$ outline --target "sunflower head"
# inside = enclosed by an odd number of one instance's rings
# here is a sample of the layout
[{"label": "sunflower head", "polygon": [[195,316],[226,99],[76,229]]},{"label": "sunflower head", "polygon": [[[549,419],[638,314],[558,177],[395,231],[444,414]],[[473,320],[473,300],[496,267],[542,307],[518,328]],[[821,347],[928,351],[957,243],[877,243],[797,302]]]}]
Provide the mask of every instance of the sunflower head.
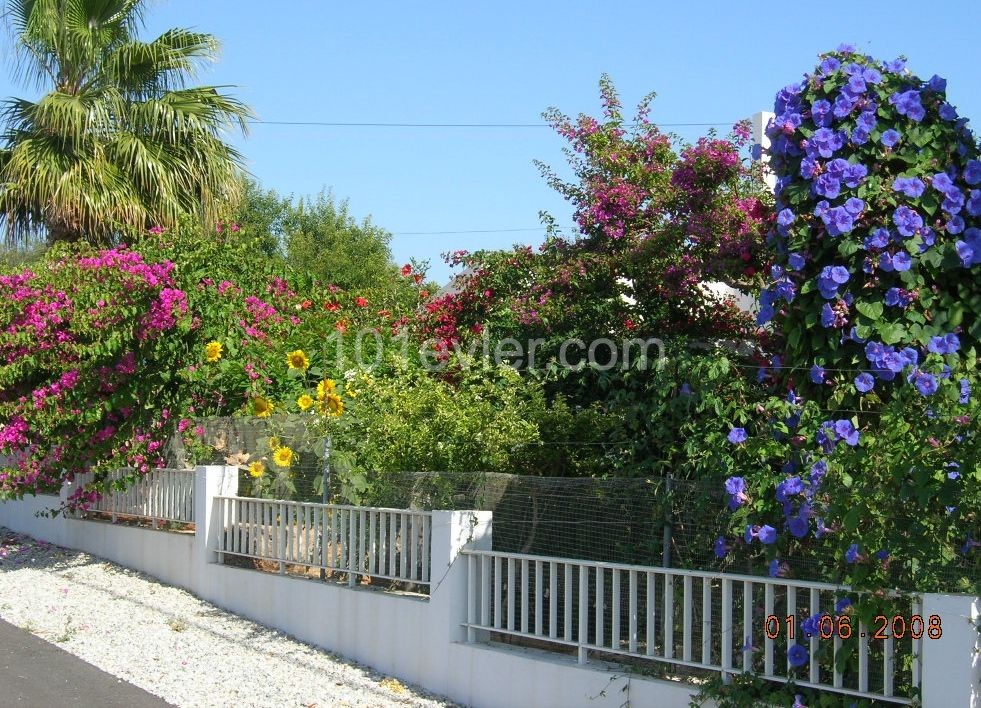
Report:
[{"label": "sunflower head", "polygon": [[322,400],[318,402],[318,411],[323,415],[329,415],[332,417],[338,417],[344,412],[344,403],[340,396],[331,392]]},{"label": "sunflower head", "polygon": [[270,401],[260,396],[253,399],[253,412],[255,416],[262,418],[268,417],[272,414],[274,407]]},{"label": "sunflower head", "polygon": [[297,404],[301,411],[305,411],[309,409],[314,403],[313,398],[307,394],[302,394],[297,400]]},{"label": "sunflower head", "polygon": [[266,471],[265,464],[261,461],[255,461],[249,465],[248,470],[249,475],[253,478],[258,479],[263,477]]},{"label": "sunflower head", "polygon": [[317,384],[317,400],[323,401],[330,395],[336,393],[336,384],[334,380],[330,379],[325,379]]},{"label": "sunflower head", "polygon": [[273,456],[273,460],[277,466],[287,468],[293,465],[295,455],[294,451],[290,448],[285,446],[281,446],[274,451]]},{"label": "sunflower head", "polygon": [[217,341],[211,341],[205,345],[205,357],[207,362],[216,362],[222,358],[223,350],[223,345]]},{"label": "sunflower head", "polygon": [[275,450],[281,446],[281,439],[277,436],[271,436],[268,440],[268,445],[271,450]]},{"label": "sunflower head", "polygon": [[298,349],[288,353],[286,357],[286,361],[290,369],[297,369],[303,371],[309,368],[310,362],[308,357],[302,350]]}]

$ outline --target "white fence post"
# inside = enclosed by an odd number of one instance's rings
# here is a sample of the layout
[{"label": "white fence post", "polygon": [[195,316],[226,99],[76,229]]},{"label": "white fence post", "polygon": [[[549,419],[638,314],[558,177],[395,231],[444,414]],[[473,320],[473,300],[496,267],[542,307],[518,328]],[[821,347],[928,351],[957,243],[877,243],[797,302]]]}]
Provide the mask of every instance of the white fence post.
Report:
[{"label": "white fence post", "polygon": [[[449,642],[465,642],[468,634],[464,625],[468,620],[468,593],[479,593],[479,584],[468,587],[468,565],[465,557],[459,557],[463,549],[491,550],[492,511],[433,511],[431,533],[431,575],[430,600],[434,621],[446,622],[446,635]],[[441,636],[434,631],[433,636]]]},{"label": "white fence post", "polygon": [[765,179],[772,192],[776,185],[776,175],[768,169],[769,158],[767,152],[770,147],[770,139],[765,133],[766,126],[771,119],[775,117],[774,113],[766,111],[761,111],[756,113],[751,117],[752,133],[752,138],[755,144],[760,146],[761,153],[758,159],[763,163],[766,168]]},{"label": "white fence post", "polygon": [[[921,673],[923,706],[964,706],[968,708],[981,708],[981,598],[965,595],[923,594],[922,613],[925,629],[922,641]],[[937,639],[931,638],[931,616],[939,618],[932,623],[943,632]]]},{"label": "white fence post", "polygon": [[202,563],[214,563],[217,559],[218,538],[224,533],[224,521],[216,512],[215,496],[236,496],[238,492],[238,468],[228,466],[200,466],[196,468],[194,494],[195,516],[195,541],[196,551]]}]

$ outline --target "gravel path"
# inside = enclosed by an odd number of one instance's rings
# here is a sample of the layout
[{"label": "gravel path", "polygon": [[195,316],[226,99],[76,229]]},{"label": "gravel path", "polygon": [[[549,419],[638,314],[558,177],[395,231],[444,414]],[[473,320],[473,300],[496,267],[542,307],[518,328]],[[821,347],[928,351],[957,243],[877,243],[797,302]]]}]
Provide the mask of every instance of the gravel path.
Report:
[{"label": "gravel path", "polygon": [[454,704],[367,668],[314,648],[278,632],[213,607],[186,592],[89,555],[44,543],[0,527],[0,618],[28,630],[96,666],[179,706],[246,706],[365,707],[414,706],[422,708],[448,707]]}]

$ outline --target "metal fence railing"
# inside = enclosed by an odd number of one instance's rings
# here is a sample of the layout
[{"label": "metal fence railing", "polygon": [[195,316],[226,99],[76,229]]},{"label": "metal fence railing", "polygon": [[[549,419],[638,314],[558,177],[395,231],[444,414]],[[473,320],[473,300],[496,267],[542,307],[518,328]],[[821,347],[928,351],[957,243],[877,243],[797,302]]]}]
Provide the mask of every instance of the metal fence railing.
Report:
[{"label": "metal fence railing", "polygon": [[[110,514],[115,522],[120,515],[149,520],[155,528],[162,521],[186,523],[194,523],[194,470],[154,469],[143,475],[134,483],[122,490],[112,489],[86,505],[86,511]],[[76,474],[75,484],[81,487],[96,480],[93,473]],[[110,472],[107,478],[113,482],[120,480],[133,472],[122,469]]]},{"label": "metal fence railing", "polygon": [[924,639],[941,631],[938,618],[923,617],[919,598],[894,598],[906,610],[884,618],[871,627],[853,617],[839,603],[850,593],[847,587],[824,583],[645,566],[626,565],[491,551],[467,550],[468,591],[467,622],[469,641],[477,641],[479,632],[492,632],[578,652],[579,661],[585,663],[590,653],[642,659],[722,673],[723,677],[749,671],[765,679],[899,704],[910,704],[920,685],[919,659]]},{"label": "metal fence railing", "polygon": [[215,549],[221,560],[226,554],[277,563],[282,574],[288,564],[347,574],[348,584],[353,586],[365,578],[386,580],[429,589],[432,513],[427,511],[348,506],[219,496],[215,500],[218,519],[222,529]]}]

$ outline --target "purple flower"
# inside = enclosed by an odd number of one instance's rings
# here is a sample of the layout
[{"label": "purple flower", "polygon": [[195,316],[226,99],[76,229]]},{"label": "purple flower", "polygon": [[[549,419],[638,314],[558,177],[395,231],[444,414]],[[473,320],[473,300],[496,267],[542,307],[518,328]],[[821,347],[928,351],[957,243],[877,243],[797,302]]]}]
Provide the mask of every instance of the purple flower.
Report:
[{"label": "purple flower", "polygon": [[724,537],[720,536],[716,540],[714,544],[714,551],[715,555],[718,559],[722,559],[728,554],[730,547],[725,541]]},{"label": "purple flower", "polygon": [[960,341],[956,334],[950,333],[943,336],[935,336],[930,339],[927,346],[928,351],[932,353],[942,354],[952,354],[957,352],[960,346]]},{"label": "purple flower", "polygon": [[805,259],[800,253],[791,253],[788,257],[788,269],[794,271],[799,271],[803,269],[806,263]]},{"label": "purple flower", "polygon": [[834,104],[833,113],[834,116],[840,118],[845,118],[852,112],[858,102],[849,95],[845,93],[842,93],[837,96]]},{"label": "purple flower", "polygon": [[934,92],[940,93],[945,91],[947,83],[945,79],[937,75],[933,75],[927,84],[927,87]]},{"label": "purple flower", "polygon": [[733,444],[740,444],[746,441],[748,436],[744,428],[740,427],[733,427],[730,431],[727,437],[728,441]]},{"label": "purple flower", "polygon": [[908,237],[914,236],[918,229],[923,228],[923,221],[921,216],[916,211],[904,205],[897,208],[893,215],[893,221],[901,235]]},{"label": "purple flower", "polygon": [[823,78],[829,76],[837,71],[841,66],[841,62],[837,59],[833,57],[828,57],[822,61],[819,67],[820,74]]},{"label": "purple flower", "polygon": [[790,647],[787,653],[788,661],[793,667],[800,667],[807,663],[809,659],[809,652],[805,647],[799,644],[795,644]]},{"label": "purple flower", "polygon": [[873,377],[868,373],[863,372],[855,378],[854,383],[858,390],[863,393],[867,393],[874,388],[875,381]]},{"label": "purple flower", "polygon": [[777,533],[774,527],[767,525],[762,525],[759,530],[757,536],[762,544],[769,545],[774,544],[777,538]]},{"label": "purple flower", "polygon": [[788,497],[802,493],[804,489],[803,483],[799,477],[793,476],[778,483],[776,487],[776,499],[781,502],[786,501]]},{"label": "purple flower", "polygon": [[962,239],[955,242],[955,249],[964,267],[969,268],[981,264],[981,229],[972,227],[965,230]]},{"label": "purple flower", "polygon": [[840,419],[834,422],[834,430],[839,439],[844,441],[848,445],[853,447],[859,444],[860,433],[854,426],[850,420],[844,419]]},{"label": "purple flower", "polygon": [[964,219],[959,216],[952,216],[945,225],[945,231],[952,235],[961,234],[964,230],[966,225]]},{"label": "purple flower", "polygon": [[889,102],[896,107],[898,113],[907,117],[915,122],[921,121],[925,116],[925,110],[922,105],[920,93],[914,90],[910,90],[905,92],[892,94],[889,99]]},{"label": "purple flower", "polygon": [[841,133],[834,131],[829,128],[819,128],[811,137],[808,143],[808,150],[814,150],[817,154],[826,159],[831,158],[836,151],[841,149],[844,145],[844,139]]},{"label": "purple flower", "polygon": [[964,378],[959,380],[960,394],[959,403],[963,405],[967,404],[970,401],[971,389],[968,379]]},{"label": "purple flower", "polygon": [[851,598],[846,597],[837,601],[835,605],[835,610],[836,614],[840,614],[844,612],[846,608],[850,607],[853,604]]},{"label": "purple flower", "polygon": [[901,138],[901,134],[893,129],[888,129],[881,135],[880,140],[885,147],[890,148],[894,147],[898,143]]},{"label": "purple flower", "polygon": [[967,211],[970,216],[981,216],[981,190],[974,189],[976,190],[971,190],[967,204]]},{"label": "purple flower", "polygon": [[904,272],[910,270],[912,263],[911,256],[905,251],[901,251],[894,255],[891,260],[891,264],[893,269],[898,272]]},{"label": "purple flower", "polygon": [[837,315],[830,303],[825,303],[822,308],[820,321],[823,327],[828,328],[834,327],[837,320]]},{"label": "purple flower", "polygon": [[803,635],[808,638],[812,637],[819,636],[820,621],[822,617],[821,613],[815,613],[810,616],[801,622],[801,627]]},{"label": "purple flower", "polygon": [[828,467],[826,460],[820,460],[812,464],[809,476],[809,479],[812,486],[816,486],[820,484],[827,472]]},{"label": "purple flower", "polygon": [[936,377],[932,374],[916,371],[909,376],[913,379],[915,386],[921,395],[925,397],[931,396],[937,392],[939,384]]},{"label": "purple flower", "polygon": [[864,245],[866,249],[879,248],[884,248],[888,245],[890,238],[889,230],[883,227],[880,227],[871,232],[871,233],[864,241]]},{"label": "purple flower", "polygon": [[897,177],[893,182],[892,187],[894,191],[900,192],[911,198],[919,198],[925,190],[926,186],[923,181],[915,177]]},{"label": "purple flower", "polygon": [[884,63],[884,68],[888,71],[894,73],[901,73],[905,68],[906,64],[906,60],[903,58],[898,58]]},{"label": "purple flower", "polygon": [[954,480],[960,478],[960,465],[956,462],[949,462],[945,467],[951,471],[946,472],[949,479]]},{"label": "purple flower", "polygon": [[853,197],[846,200],[844,207],[848,213],[855,217],[859,216],[865,210],[865,202],[861,199]]},{"label": "purple flower", "polygon": [[958,119],[956,108],[947,102],[944,102],[940,104],[938,112],[941,119],[945,121],[952,122]]},{"label": "purple flower", "polygon": [[769,564],[768,569],[768,573],[769,577],[777,577],[780,573],[780,561],[777,559],[773,559]]},{"label": "purple flower", "polygon": [[945,172],[941,172],[934,175],[932,179],[932,187],[945,195],[956,188],[950,176]]},{"label": "purple flower", "polygon": [[792,535],[797,538],[803,538],[807,535],[809,528],[809,523],[806,517],[800,516],[795,516],[789,520],[788,525],[789,530]]},{"label": "purple flower", "polygon": [[796,221],[796,216],[792,210],[788,208],[785,208],[778,213],[777,218],[777,225],[784,227],[788,227]]},{"label": "purple flower", "polygon": [[823,384],[825,381],[826,372],[824,368],[817,364],[814,364],[810,371],[810,377],[813,383],[818,384]]},{"label": "purple flower", "polygon": [[866,167],[859,163],[847,163],[843,171],[842,177],[847,187],[855,189],[863,182],[869,172]]},{"label": "purple flower", "polygon": [[881,549],[875,553],[875,557],[879,560],[884,562],[887,561],[890,555],[888,551],[884,549]]},{"label": "purple flower", "polygon": [[[829,172],[824,172],[814,181],[813,190],[815,194],[831,199],[835,199],[839,196],[841,188],[841,183],[839,179]],[[779,223],[779,215],[778,217],[778,225]]]},{"label": "purple flower", "polygon": [[846,551],[844,556],[846,561],[851,564],[855,563],[858,557],[859,551],[859,547],[857,543],[852,543]]},{"label": "purple flower", "polygon": [[830,127],[832,123],[832,107],[831,103],[823,99],[819,99],[813,103],[811,110],[812,119],[817,127]]},{"label": "purple flower", "polygon": [[981,183],[981,160],[973,159],[968,161],[967,165],[963,173],[963,178],[966,183],[973,186]]},{"label": "purple flower", "polygon": [[839,236],[850,232],[854,227],[854,216],[844,207],[832,207],[822,216],[822,220],[828,229],[829,234],[833,236]]},{"label": "purple flower", "polygon": [[728,503],[730,510],[734,511],[750,500],[746,490],[746,483],[743,477],[734,476],[725,480],[725,489],[730,498]]}]

